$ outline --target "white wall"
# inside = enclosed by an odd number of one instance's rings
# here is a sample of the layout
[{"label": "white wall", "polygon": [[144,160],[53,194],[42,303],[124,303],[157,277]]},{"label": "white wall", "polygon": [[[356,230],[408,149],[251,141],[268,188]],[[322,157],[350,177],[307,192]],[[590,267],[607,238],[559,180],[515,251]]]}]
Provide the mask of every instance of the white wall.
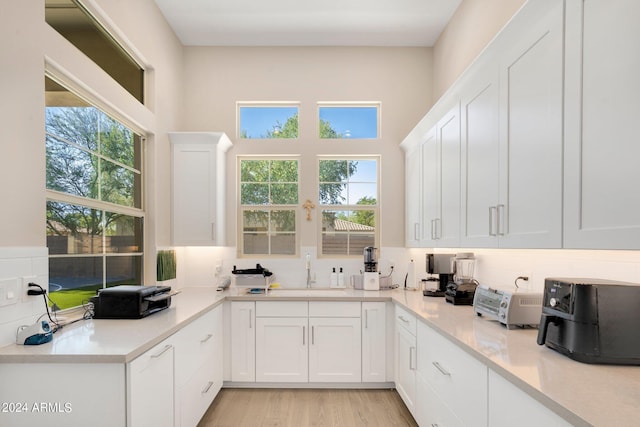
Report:
[{"label": "white wall", "polygon": [[450,21],[441,34],[433,48],[434,56],[434,74],[433,87],[434,95],[433,102],[437,101],[447,89],[473,61],[493,38],[504,26],[513,15],[527,0],[463,0]]},{"label": "white wall", "polygon": [[[315,155],[320,154],[380,154],[382,158],[381,197],[382,214],[381,246],[403,247],[404,196],[401,190],[404,180],[404,165],[403,154],[398,145],[418,120],[430,108],[431,90],[431,48],[346,48],[310,47],[246,48],[190,47],[186,50],[185,65],[186,96],[184,110],[184,130],[195,131],[213,130],[226,132],[235,144],[227,154],[227,191],[228,245],[235,246],[235,198],[236,156],[240,154],[302,154],[302,166],[308,171],[315,170]],[[380,141],[322,141],[317,136],[317,105],[318,101],[378,101],[382,102],[381,137]],[[297,141],[245,141],[236,137],[236,105],[237,101],[300,101],[300,135]],[[313,213],[314,221],[301,223],[301,246],[315,246],[317,230],[317,210]],[[301,198],[317,202],[317,190],[311,176],[309,180],[303,175],[301,183]]]}]

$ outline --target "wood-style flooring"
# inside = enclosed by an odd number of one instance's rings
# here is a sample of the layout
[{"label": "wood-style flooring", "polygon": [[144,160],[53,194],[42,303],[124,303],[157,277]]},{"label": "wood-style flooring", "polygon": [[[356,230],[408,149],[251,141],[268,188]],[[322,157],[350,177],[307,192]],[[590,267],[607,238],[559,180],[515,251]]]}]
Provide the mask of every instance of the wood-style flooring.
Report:
[{"label": "wood-style flooring", "polygon": [[351,427],[370,426],[375,427],[418,426],[395,390],[311,389],[222,389],[197,427],[302,427],[306,426],[321,427]]}]

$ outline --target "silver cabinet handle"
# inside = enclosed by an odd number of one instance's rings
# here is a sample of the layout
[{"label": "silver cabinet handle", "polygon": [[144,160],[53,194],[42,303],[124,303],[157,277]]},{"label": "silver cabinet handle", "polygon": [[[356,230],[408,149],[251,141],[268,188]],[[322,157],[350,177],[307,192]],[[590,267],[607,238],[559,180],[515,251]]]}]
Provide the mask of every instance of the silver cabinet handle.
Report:
[{"label": "silver cabinet handle", "polygon": [[436,239],[435,222],[437,220],[433,219],[431,221],[431,239],[434,240]]},{"label": "silver cabinet handle", "polygon": [[433,423],[432,422],[431,427],[439,427],[439,425],[435,423]]},{"label": "silver cabinet handle", "polygon": [[216,231],[215,222],[212,222],[211,225],[211,240],[214,241],[216,240]]},{"label": "silver cabinet handle", "polygon": [[206,342],[214,336],[211,334],[207,334],[207,335],[204,339],[200,340],[200,343],[204,343]]},{"label": "silver cabinet handle", "polygon": [[437,240],[441,239],[441,233],[442,235],[441,228],[441,219],[439,218],[437,218],[434,220],[435,224],[435,239]]},{"label": "silver cabinet handle", "polygon": [[209,381],[207,385],[201,392],[201,394],[205,394],[208,393],[212,386],[213,386],[213,382]]},{"label": "silver cabinet handle", "polygon": [[417,241],[421,240],[420,239],[420,224],[418,223],[414,223],[414,239]]},{"label": "silver cabinet handle", "polygon": [[167,343],[159,352],[155,354],[150,356],[153,359],[161,357],[161,356],[173,347],[172,345],[168,344]]},{"label": "silver cabinet handle", "polygon": [[490,206],[489,209],[489,235],[491,236],[495,236],[497,235],[495,229],[496,228],[497,228],[496,220],[495,216],[496,217],[495,213],[497,213],[497,207],[495,206]]},{"label": "silver cabinet handle", "polygon": [[443,375],[447,376],[451,376],[451,373],[449,372],[445,369],[437,362],[433,361],[435,362],[432,362],[433,366],[435,366]]},{"label": "silver cabinet handle", "polygon": [[312,326],[311,331],[312,332],[311,335],[311,344],[314,345],[315,345],[315,328],[316,327]]},{"label": "silver cabinet handle", "polygon": [[365,329],[368,329],[368,309],[366,309],[364,310],[365,324]]},{"label": "silver cabinet handle", "polygon": [[305,339],[306,333],[306,326],[303,326],[303,331],[302,338],[303,338],[302,342],[303,346],[306,345],[306,337]]},{"label": "silver cabinet handle", "polygon": [[253,327],[252,324],[252,309],[250,309],[249,312],[249,328],[251,329]]},{"label": "silver cabinet handle", "polygon": [[404,322],[407,323],[409,323],[409,320],[408,320],[401,315],[399,315],[398,318],[399,319]]},{"label": "silver cabinet handle", "polygon": [[416,370],[415,361],[416,358],[414,356],[416,349],[416,347],[410,347],[409,350],[409,366],[410,370]]},{"label": "silver cabinet handle", "polygon": [[501,236],[505,235],[504,234],[504,219],[505,221],[504,212],[504,208],[505,208],[504,204],[501,204],[497,205],[497,234]]}]

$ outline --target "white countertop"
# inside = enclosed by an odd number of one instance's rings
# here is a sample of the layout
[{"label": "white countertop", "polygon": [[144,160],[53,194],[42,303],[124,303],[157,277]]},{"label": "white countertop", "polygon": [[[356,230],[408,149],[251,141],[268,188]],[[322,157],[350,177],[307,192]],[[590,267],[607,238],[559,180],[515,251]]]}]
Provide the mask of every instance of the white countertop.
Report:
[{"label": "white countertop", "polygon": [[278,295],[245,295],[233,288],[224,292],[216,292],[215,288],[187,288],[174,297],[170,308],[140,320],[90,320],[71,325],[56,333],[52,342],[38,346],[26,346],[12,345],[0,348],[0,363],[127,363],[225,300],[340,300],[377,301],[391,300],[416,314],[420,319],[505,378],[573,424],[583,426],[637,426],[640,421],[640,367],[593,365],[577,362],[536,343],[537,329],[507,329],[498,323],[476,316],[471,307],[447,305],[442,298],[426,298],[418,291],[367,291],[345,290],[343,296],[317,291],[311,296],[300,293],[294,297]]}]

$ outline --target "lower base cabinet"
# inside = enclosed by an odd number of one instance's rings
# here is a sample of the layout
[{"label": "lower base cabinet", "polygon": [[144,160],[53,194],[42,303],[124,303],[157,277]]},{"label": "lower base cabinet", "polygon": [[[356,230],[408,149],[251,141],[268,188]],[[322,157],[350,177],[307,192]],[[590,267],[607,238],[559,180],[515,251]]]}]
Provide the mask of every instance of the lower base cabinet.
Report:
[{"label": "lower base cabinet", "polygon": [[170,340],[164,341],[131,362],[127,366],[127,394],[128,398],[127,407],[128,421],[127,425],[133,427],[155,427],[163,425],[171,425],[174,418],[174,347]]},{"label": "lower base cabinet", "polygon": [[419,426],[432,427],[463,427],[465,426],[454,413],[450,410],[448,406],[440,397],[437,393],[419,373],[416,378],[416,390],[417,400],[414,413],[415,419]]},{"label": "lower base cabinet", "polygon": [[542,426],[549,427],[571,427],[571,424],[566,421],[549,409],[531,397],[500,375],[489,369],[488,384],[489,397],[488,400],[488,423],[490,427],[538,427]]}]

